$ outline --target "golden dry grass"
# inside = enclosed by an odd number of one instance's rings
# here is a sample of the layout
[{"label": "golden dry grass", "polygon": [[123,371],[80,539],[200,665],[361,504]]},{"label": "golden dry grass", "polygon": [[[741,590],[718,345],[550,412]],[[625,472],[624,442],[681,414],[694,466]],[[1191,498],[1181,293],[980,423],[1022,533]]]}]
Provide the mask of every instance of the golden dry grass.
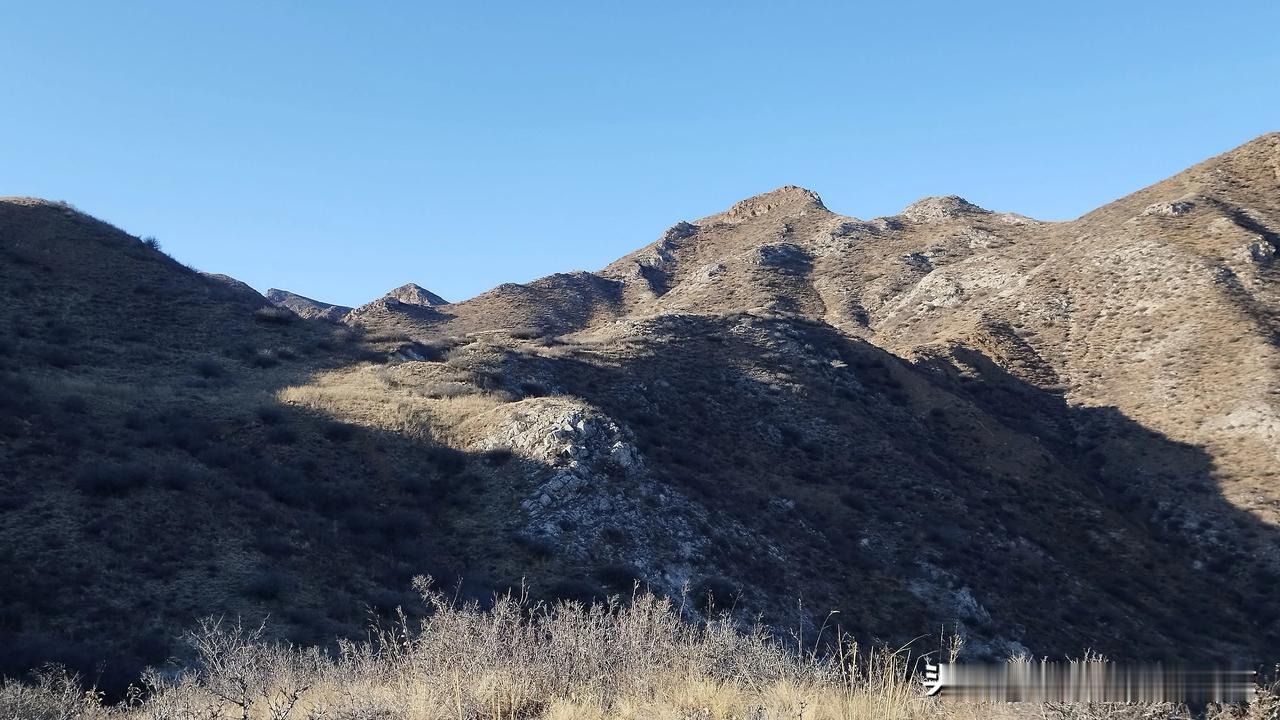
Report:
[{"label": "golden dry grass", "polygon": [[107,708],[66,678],[50,673],[33,684],[7,683],[0,692],[0,717],[245,718],[401,718],[411,720],[482,718],[702,718],[713,720],[740,718],[815,720],[933,717],[934,705],[920,699],[906,671],[907,654],[860,650],[849,643],[833,654],[798,653],[758,629],[742,632],[719,619],[694,625],[681,620],[681,607],[651,595],[636,595],[629,604],[583,606],[579,604],[531,605],[508,595],[486,610],[474,605],[457,606],[422,582],[418,586],[429,612],[419,624],[404,618],[390,627],[373,627],[368,643],[343,642],[337,656],[265,641],[261,629],[224,621],[207,621],[190,637],[196,660],[190,667],[173,674],[150,673],[141,680],[131,702]]},{"label": "golden dry grass", "polygon": [[[477,390],[475,386],[460,382],[453,368],[433,363],[406,363],[392,368],[377,366],[363,366],[320,374],[306,384],[285,387],[276,394],[280,402],[307,408],[330,417],[411,437],[440,438],[451,428],[466,419],[493,409],[509,399],[500,395]],[[414,373],[413,377],[402,377],[407,373]]]},{"label": "golden dry grass", "polygon": [[[951,704],[922,696],[909,671],[912,655],[908,650],[865,649],[850,641],[812,649],[781,642],[758,628],[745,631],[721,620],[686,623],[683,606],[649,594],[589,607],[577,603],[531,604],[510,595],[496,599],[491,608],[455,604],[420,578],[416,585],[429,612],[417,623],[402,615],[390,626],[372,626],[367,642],[341,641],[337,654],[266,641],[262,629],[223,620],[205,620],[189,638],[194,654],[189,666],[144,674],[126,701],[109,707],[75,678],[51,669],[27,683],[0,683],[0,716],[7,719],[240,720],[900,720],[1004,718],[1183,718],[1172,706],[1071,706]],[[1251,707],[1219,709],[1214,718],[1274,718],[1274,702],[1266,695]]]}]

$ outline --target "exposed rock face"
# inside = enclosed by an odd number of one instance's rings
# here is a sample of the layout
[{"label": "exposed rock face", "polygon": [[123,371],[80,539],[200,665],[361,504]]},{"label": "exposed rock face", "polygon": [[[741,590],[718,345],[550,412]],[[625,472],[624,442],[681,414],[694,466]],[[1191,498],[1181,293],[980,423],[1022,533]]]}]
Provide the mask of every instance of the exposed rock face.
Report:
[{"label": "exposed rock face", "polygon": [[304,318],[325,320],[331,322],[336,322],[342,319],[353,308],[318,301],[284,290],[271,288],[267,291],[266,296],[269,301],[276,305],[287,309]]},{"label": "exposed rock face", "polygon": [[1248,244],[1238,255],[1247,255],[1250,260],[1257,263],[1268,263],[1273,260],[1276,254],[1276,247],[1272,244],[1261,238]]},{"label": "exposed rock face", "polygon": [[666,243],[671,243],[691,237],[697,232],[697,226],[685,221],[681,221],[664,232],[662,240]]},{"label": "exposed rock face", "polygon": [[532,478],[535,484],[521,504],[528,518],[519,531],[526,537],[554,545],[561,552],[582,562],[597,557],[609,537],[625,537],[628,543],[626,562],[638,578],[644,578],[668,594],[679,595],[682,586],[697,578],[696,559],[712,539],[697,528],[708,521],[708,512],[675,489],[662,487],[652,478],[631,434],[602,412],[585,404],[557,398],[535,398],[501,408],[484,420],[489,431],[475,443],[479,450],[509,450],[545,469]]},{"label": "exposed rock face", "polygon": [[1175,201],[1169,202],[1156,203],[1144,209],[1143,214],[1148,215],[1181,216],[1189,213],[1195,208],[1194,203],[1187,201]]}]

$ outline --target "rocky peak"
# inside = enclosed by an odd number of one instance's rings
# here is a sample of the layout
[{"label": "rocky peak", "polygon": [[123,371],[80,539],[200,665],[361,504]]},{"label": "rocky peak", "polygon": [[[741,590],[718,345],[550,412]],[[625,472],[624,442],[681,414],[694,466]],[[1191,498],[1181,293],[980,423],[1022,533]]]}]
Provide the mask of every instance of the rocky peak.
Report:
[{"label": "rocky peak", "polygon": [[798,186],[789,185],[748,198],[737,203],[717,218],[733,222],[746,221],[772,213],[783,212],[789,215],[799,215],[812,210],[826,210],[818,194]]},{"label": "rocky peak", "polygon": [[911,221],[921,223],[936,222],[976,214],[989,214],[990,212],[958,196],[957,195],[925,197],[908,206],[899,215]]},{"label": "rocky peak", "polygon": [[394,300],[403,304],[431,307],[450,304],[446,300],[414,283],[407,283],[388,292],[382,299],[387,300]]}]

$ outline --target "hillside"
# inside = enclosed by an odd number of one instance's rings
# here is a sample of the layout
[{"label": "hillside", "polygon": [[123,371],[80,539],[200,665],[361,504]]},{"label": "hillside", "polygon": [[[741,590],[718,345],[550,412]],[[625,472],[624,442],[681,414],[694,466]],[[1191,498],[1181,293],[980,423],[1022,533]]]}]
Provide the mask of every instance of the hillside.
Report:
[{"label": "hillside", "polygon": [[970,657],[1078,654],[1086,648],[1125,658],[1275,657],[1280,650],[1280,612],[1273,601],[1280,516],[1276,253],[1280,246],[1280,135],[1270,134],[1072,221],[1051,223],[977,207],[957,197],[925,198],[894,216],[863,221],[831,212],[814,192],[789,186],[745,200],[718,214],[675,224],[658,239],[596,272],[562,273],[451,304],[413,284],[351,311],[284,292],[270,299],[184,267],[136,238],[59,204],[23,199],[0,200],[1,293],[0,396],[0,568],[14,581],[0,602],[3,672],[52,656],[128,669],[181,650],[174,635],[207,614],[271,615],[274,631],[308,643],[358,633],[367,606],[384,613],[405,602],[411,576],[424,572],[474,598],[526,581],[538,597],[628,596],[634,579],[667,595],[689,590],[692,614],[711,596],[745,622],[758,615],[778,629],[820,624],[830,610],[857,637],[898,643],[946,627],[965,636]]}]

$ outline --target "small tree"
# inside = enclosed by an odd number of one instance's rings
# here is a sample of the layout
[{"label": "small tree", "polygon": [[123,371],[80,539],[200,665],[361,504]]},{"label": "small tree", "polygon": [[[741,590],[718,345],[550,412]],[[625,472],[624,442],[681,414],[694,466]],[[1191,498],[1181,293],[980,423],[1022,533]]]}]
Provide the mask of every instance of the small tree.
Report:
[{"label": "small tree", "polygon": [[246,628],[238,618],[234,624],[224,624],[223,618],[201,620],[197,630],[188,637],[199,661],[198,680],[213,696],[239,710],[240,720],[251,720],[255,706],[265,709],[270,720],[284,720],[289,717],[301,697],[313,684],[318,674],[318,658],[314,651],[304,651],[284,644],[264,642],[265,623],[255,628]]}]

